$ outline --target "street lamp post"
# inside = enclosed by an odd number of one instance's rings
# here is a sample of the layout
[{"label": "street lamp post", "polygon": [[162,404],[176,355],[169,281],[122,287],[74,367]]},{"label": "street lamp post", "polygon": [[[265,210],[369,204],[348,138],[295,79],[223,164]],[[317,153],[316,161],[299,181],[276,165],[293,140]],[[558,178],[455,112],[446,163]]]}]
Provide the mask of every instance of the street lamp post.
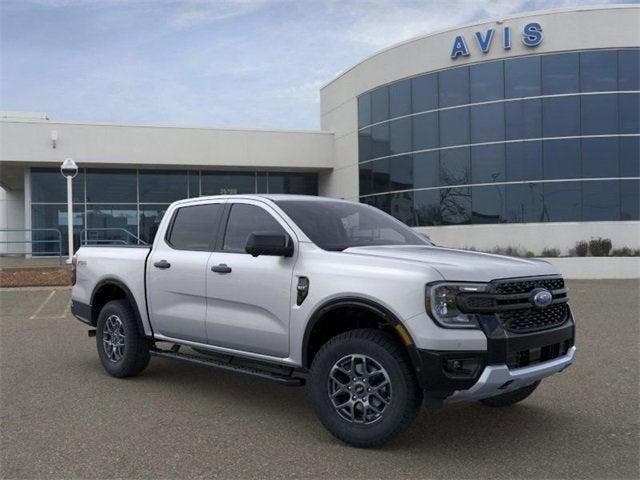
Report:
[{"label": "street lamp post", "polygon": [[67,263],[71,263],[74,251],[73,244],[73,205],[72,182],[73,178],[78,174],[78,167],[72,158],[66,158],[60,167],[61,173],[66,179],[67,183],[67,212],[68,234],[68,258]]}]

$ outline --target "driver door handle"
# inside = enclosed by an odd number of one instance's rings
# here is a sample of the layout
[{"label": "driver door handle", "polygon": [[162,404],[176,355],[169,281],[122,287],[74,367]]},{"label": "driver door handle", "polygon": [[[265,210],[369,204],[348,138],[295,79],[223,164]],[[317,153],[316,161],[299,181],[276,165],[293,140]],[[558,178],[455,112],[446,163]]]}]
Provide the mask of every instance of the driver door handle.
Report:
[{"label": "driver door handle", "polygon": [[157,262],[153,263],[154,267],[161,269],[166,269],[170,268],[171,264],[165,260],[162,260]]},{"label": "driver door handle", "polygon": [[231,273],[233,269],[225,264],[218,264],[220,265],[212,266],[210,271],[223,274]]}]

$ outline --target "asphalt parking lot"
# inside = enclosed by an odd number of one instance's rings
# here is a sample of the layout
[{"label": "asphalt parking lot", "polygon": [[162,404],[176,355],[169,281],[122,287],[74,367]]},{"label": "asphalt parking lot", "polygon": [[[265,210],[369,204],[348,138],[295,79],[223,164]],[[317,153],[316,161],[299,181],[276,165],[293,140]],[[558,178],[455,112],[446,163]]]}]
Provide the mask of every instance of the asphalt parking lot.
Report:
[{"label": "asphalt parking lot", "polygon": [[434,413],[423,411],[408,432],[383,448],[363,451],[346,446],[332,438],[315,418],[303,388],[288,388],[251,378],[154,358],[140,377],[120,381],[102,371],[95,349],[95,340],[87,337],[87,328],[68,314],[69,290],[45,288],[0,291],[1,478],[254,478],[258,477],[355,478],[639,478],[639,281],[579,281],[569,282],[573,307],[578,320],[577,361],[570,369],[544,382],[535,394],[519,405],[505,409],[494,409],[477,405],[457,406]]}]

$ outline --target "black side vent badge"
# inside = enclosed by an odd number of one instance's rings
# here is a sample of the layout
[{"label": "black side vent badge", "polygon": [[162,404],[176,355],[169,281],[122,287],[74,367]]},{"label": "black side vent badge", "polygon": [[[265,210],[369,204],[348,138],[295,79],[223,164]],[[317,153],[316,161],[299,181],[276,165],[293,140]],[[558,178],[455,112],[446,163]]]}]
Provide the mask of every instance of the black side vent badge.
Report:
[{"label": "black side vent badge", "polygon": [[308,294],[309,288],[309,279],[303,276],[299,278],[297,288],[297,305],[299,306],[303,303],[306,298]]}]

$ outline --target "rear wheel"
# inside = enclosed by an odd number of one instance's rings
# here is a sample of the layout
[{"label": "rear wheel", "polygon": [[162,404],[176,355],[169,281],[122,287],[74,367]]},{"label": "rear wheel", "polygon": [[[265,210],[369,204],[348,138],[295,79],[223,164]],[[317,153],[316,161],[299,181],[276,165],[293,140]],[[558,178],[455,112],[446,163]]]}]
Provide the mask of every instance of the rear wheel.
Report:
[{"label": "rear wheel", "polygon": [[537,382],[522,388],[496,396],[480,400],[481,403],[487,406],[496,407],[510,406],[522,401],[531,395],[536,389],[540,383],[538,380]]},{"label": "rear wheel", "polygon": [[309,385],[310,398],[315,411],[323,425],[338,439],[357,447],[373,447],[388,441],[408,427],[417,415],[423,398],[422,390],[418,386],[405,349],[392,335],[373,329],[359,329],[340,334],[326,343],[316,355],[313,361]]},{"label": "rear wheel", "polygon": [[111,375],[117,377],[127,377],[139,374],[148,365],[150,358],[149,349],[150,345],[148,340],[139,329],[133,310],[128,302],[124,300],[114,300],[106,304],[100,312],[96,328],[96,341],[99,357],[104,368]]}]

